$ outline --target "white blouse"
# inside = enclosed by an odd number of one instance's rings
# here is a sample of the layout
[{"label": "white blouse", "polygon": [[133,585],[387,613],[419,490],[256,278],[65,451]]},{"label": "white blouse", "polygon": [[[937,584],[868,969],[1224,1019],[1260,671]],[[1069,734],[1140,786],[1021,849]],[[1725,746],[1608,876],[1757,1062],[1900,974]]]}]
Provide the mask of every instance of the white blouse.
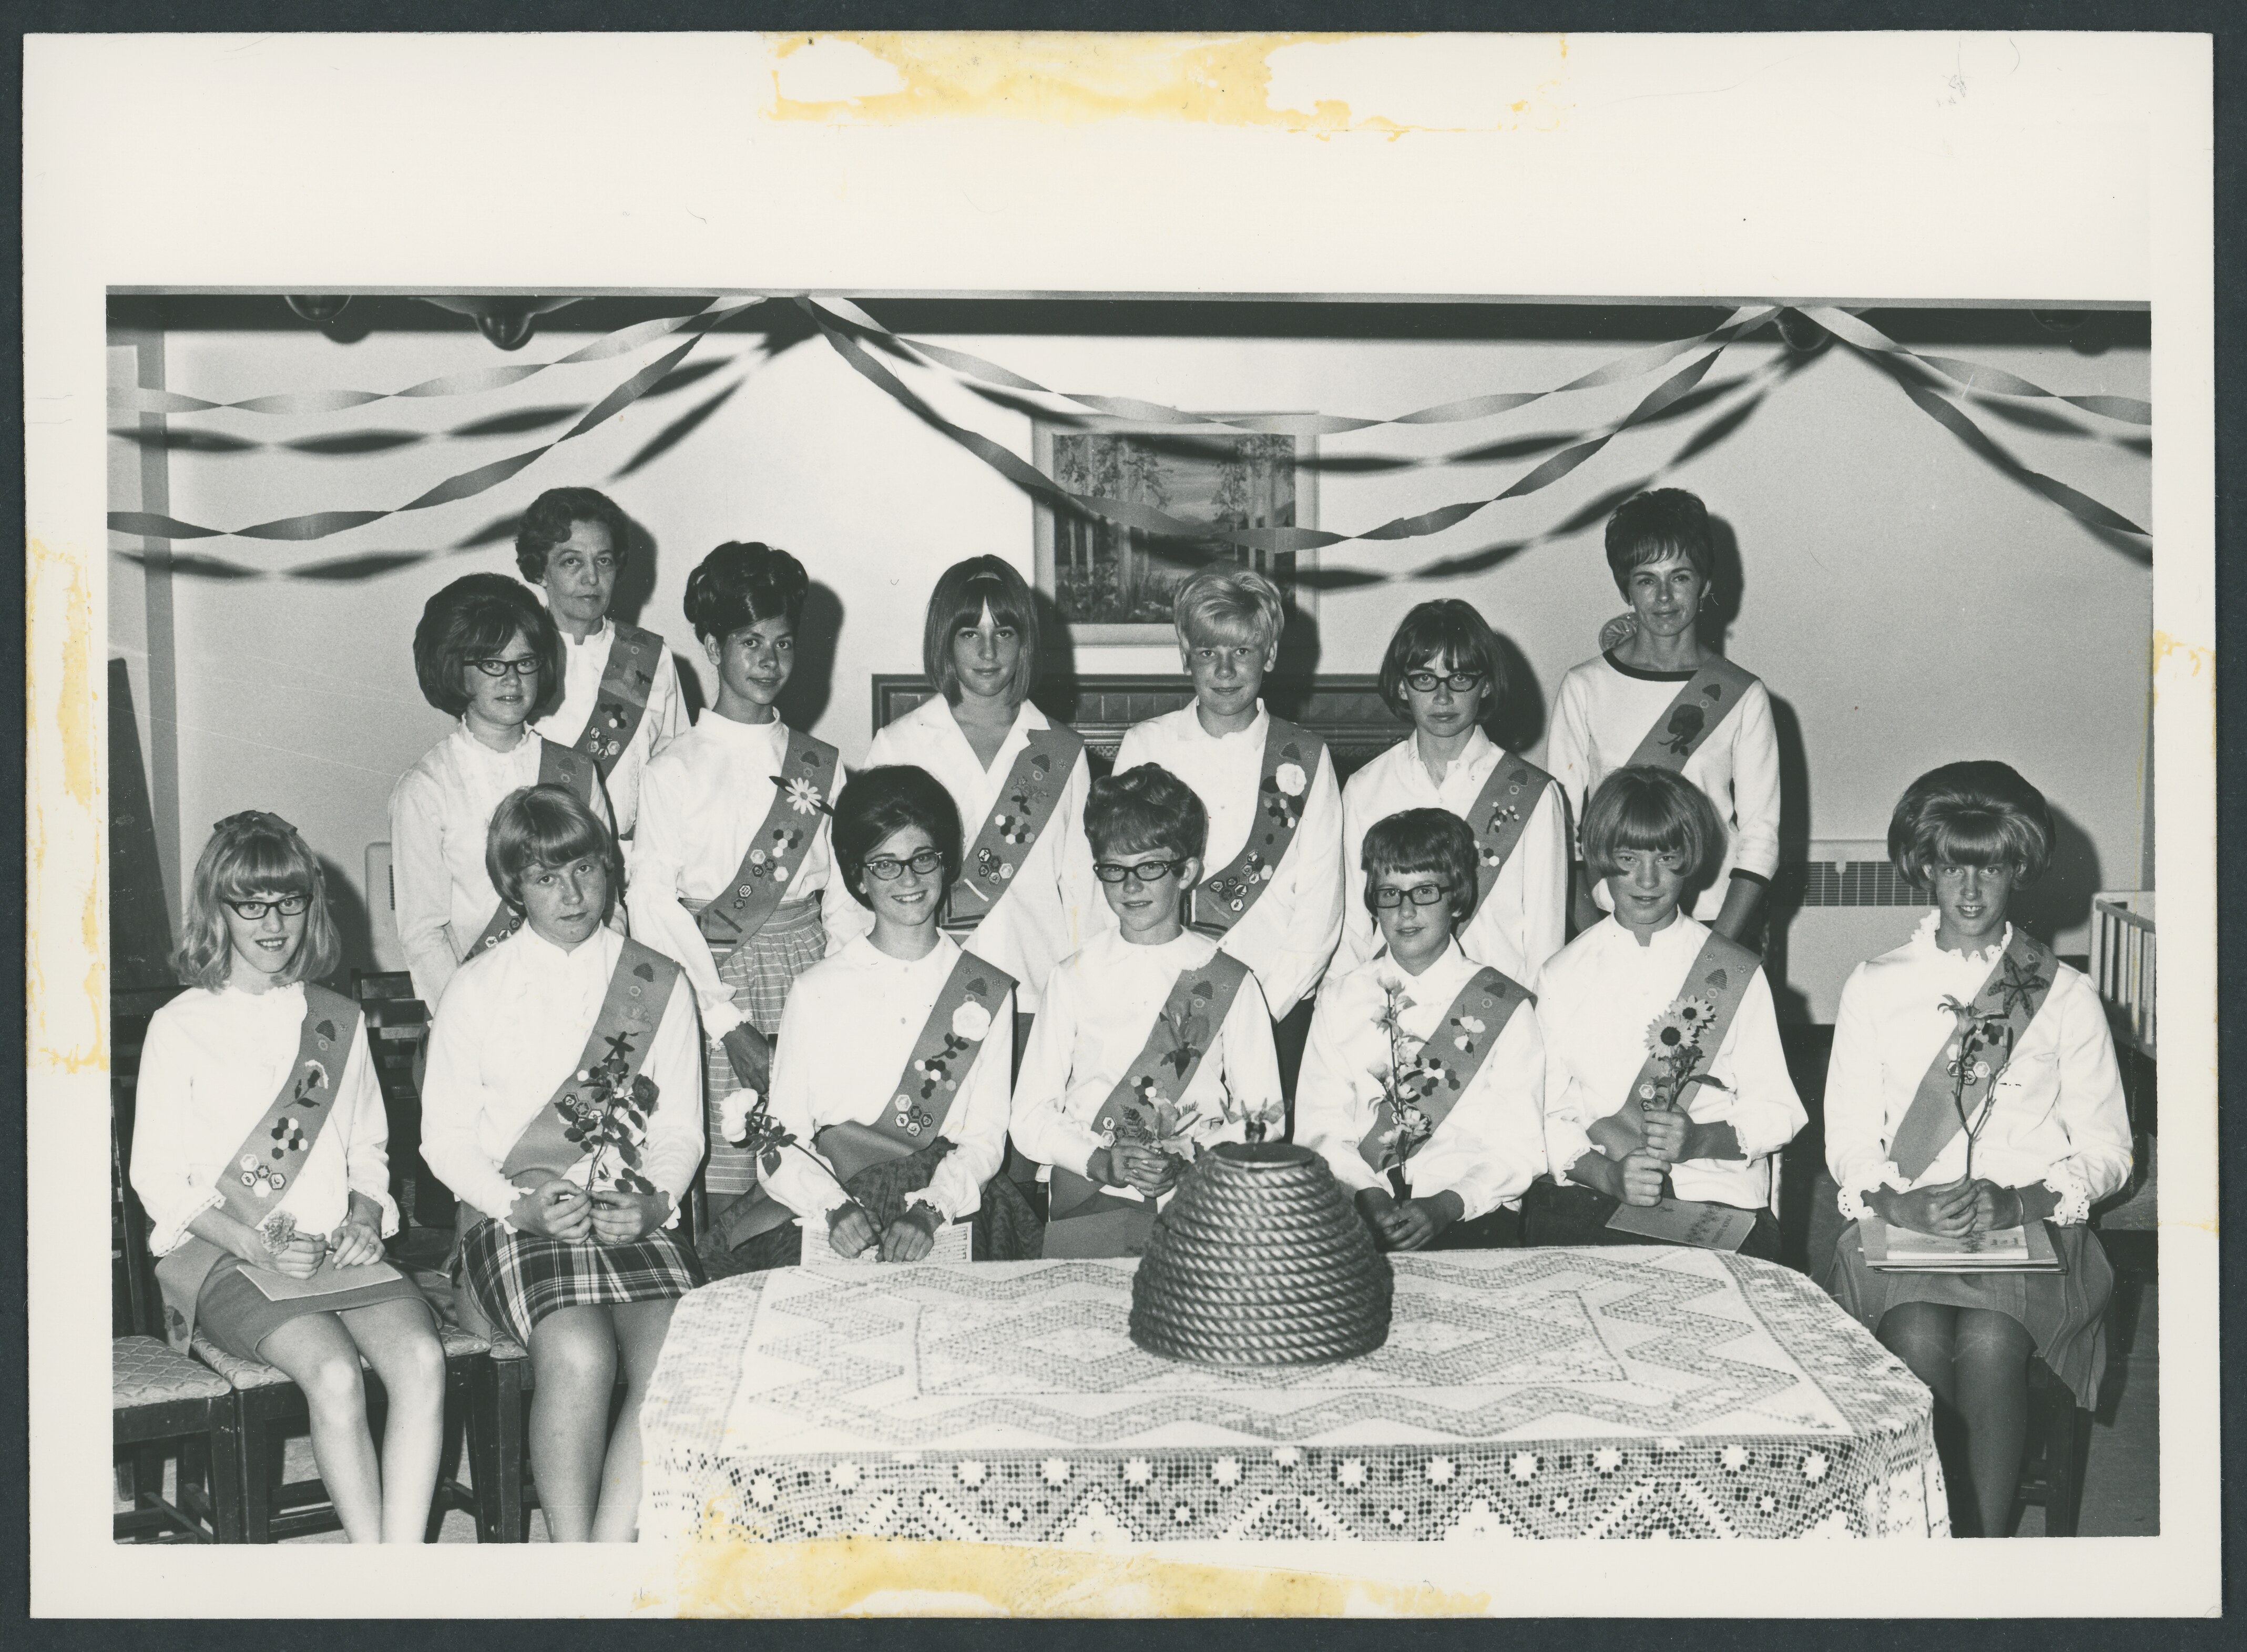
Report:
[{"label": "white blouse", "polygon": [[[1609,917],[1586,932],[1549,961],[1536,984],[1537,1012],[1547,1049],[1546,1125],[1547,1156],[1554,1178],[1566,1184],[1569,1169],[1592,1149],[1588,1129],[1630,1102],[1632,1085],[1647,1058],[1646,1029],[1679,995],[1709,931],[1682,912],[1642,947],[1633,933]],[[1687,1091],[1685,1112],[1695,1123],[1732,1124],[1744,1160],[1684,1160],[1671,1168],[1672,1185],[1681,1199],[1712,1201],[1750,1210],[1766,1207],[1770,1193],[1768,1156],[1786,1145],[1807,1121],[1787,1071],[1768,979],[1759,968],[1743,996],[1718,1051],[1697,1068],[1731,1086],[1695,1085]]]},{"label": "white blouse", "polygon": [[[1558,787],[1546,787],[1486,898],[1458,939],[1467,957],[1526,985],[1564,943],[1570,852],[1564,809]],[[1416,731],[1353,775],[1342,788],[1344,897],[1342,939],[1335,965],[1346,968],[1365,961],[1382,950],[1377,924],[1363,902],[1363,848],[1367,831],[1377,822],[1408,809],[1439,807],[1465,820],[1490,775],[1509,754],[1476,728],[1462,754],[1449,765],[1440,783],[1431,776],[1420,754]]]},{"label": "white blouse", "polygon": [[[961,952],[951,938],[943,936],[925,958],[904,961],[881,952],[869,938],[856,939],[797,979],[790,992],[777,1038],[772,1078],[771,1114],[809,1150],[819,1130],[843,1122],[872,1126],[890,1106],[907,1060]],[[924,1198],[948,1221],[971,1215],[980,1208],[980,1189],[1002,1166],[1007,1139],[1012,1006],[1011,994],[994,1012],[974,1061],[960,1081],[939,1133],[957,1144],[937,1165]],[[780,1168],[764,1176],[766,1190],[802,1217],[821,1224],[846,1198],[832,1177],[793,1147],[782,1150]]]},{"label": "white blouse", "polygon": [[[1058,962],[1114,922],[1093,877],[1091,851],[1083,827],[1083,807],[1090,780],[1089,766],[1080,754],[1044,831],[1019,866],[1005,893],[983,918],[971,940],[972,948],[1019,980],[1018,1007],[1025,1014],[1039,1012],[1044,980]],[[986,821],[998,809],[1011,767],[1028,745],[1030,733],[1054,727],[1046,714],[1028,701],[1020,707],[1014,727],[987,771],[959,727],[947,700],[936,694],[878,731],[867,752],[867,767],[898,764],[922,767],[946,786],[961,816],[963,852],[973,844]]]},{"label": "white blouse", "polygon": [[[1191,931],[1162,945],[1135,945],[1118,932],[1104,933],[1061,965],[1048,981],[1045,1007],[1034,1027],[1014,1086],[1012,1120],[1015,1143],[1027,1157],[1082,1174],[1100,1143],[1090,1128],[1101,1108],[1146,1044],[1158,1014],[1181,973],[1205,966],[1219,949],[1211,939]],[[1251,1112],[1270,1109],[1274,1121],[1282,1094],[1267,1004],[1253,975],[1243,981],[1225,1020],[1184,1092],[1171,1100],[1217,1116],[1226,1090]],[[1207,1141],[1243,1139],[1243,1125],[1238,1123],[1209,1132]]]},{"label": "white blouse", "polygon": [[[1335,952],[1342,929],[1342,805],[1331,753],[1323,751],[1301,798],[1300,825],[1284,858],[1253,906],[1241,916],[1221,942],[1223,950],[1251,966],[1274,1017],[1284,1016],[1315,989]],[[1125,733],[1117,756],[1116,773],[1153,761],[1184,781],[1203,801],[1210,819],[1204,877],[1230,864],[1246,844],[1258,819],[1259,788],[1270,720],[1260,700],[1256,721],[1240,733],[1214,737],[1203,727],[1194,704],[1138,724]]]},{"label": "white blouse", "polygon": [[[645,708],[632,737],[606,777],[605,788],[618,834],[633,834],[639,813],[643,775],[649,761],[688,729],[689,721],[673,656],[659,640]],[[605,617],[599,629],[581,643],[557,625],[565,656],[563,699],[555,711],[533,726],[534,732],[559,745],[575,747],[592,713],[616,636],[615,624]]]},{"label": "white blouse", "polygon": [[[625,942],[607,928],[566,952],[527,927],[457,971],[435,1017],[423,1090],[423,1157],[456,1197],[504,1223],[519,1192],[500,1169],[522,1133],[578,1066]],[[657,1103],[648,1116],[640,1173],[674,1199],[673,1215],[703,1156],[702,1063],[690,991],[682,974],[674,987],[639,1070],[658,1086]],[[567,1179],[587,1185],[593,1163],[589,1154],[569,1169]]]},{"label": "white blouse", "polygon": [[[396,925],[418,999],[434,1009],[461,960],[501,903],[487,873],[485,855],[490,822],[500,802],[512,791],[539,782],[541,741],[526,728],[513,750],[496,752],[470,734],[463,720],[400,777],[389,803]],[[597,795],[593,810],[607,820],[607,802]]]},{"label": "white blouse", "polygon": [[[1696,899],[1691,915],[1705,920],[1718,915],[1735,872],[1767,884],[1778,868],[1781,788],[1777,738],[1768,692],[1759,680],[1752,683],[1712,737],[1698,747],[1684,764],[1681,774],[1708,795],[1728,829],[1726,853],[1713,879]],[[1571,667],[1560,684],[1548,741],[1547,767],[1566,788],[1580,834],[1587,801],[1607,775],[1627,763],[1693,672],[1654,673],[1620,666],[1608,653]],[[1612,911],[1612,898],[1602,879],[1593,892],[1602,910]]]},{"label": "white blouse", "polygon": [[[1444,1027],[1445,1012],[1481,966],[1454,943],[1417,977],[1406,974],[1386,952],[1342,974],[1330,974],[1320,991],[1297,1088],[1294,1138],[1323,1155],[1338,1181],[1354,1192],[1386,1184],[1359,1152],[1359,1144],[1374,1127],[1391,1060],[1390,1034],[1382,1025],[1392,988],[1407,994],[1397,1018],[1400,1028],[1415,1044],[1460,1035]],[[1533,1007],[1519,1006],[1465,1091],[1454,1098],[1450,1112],[1403,1167],[1406,1184],[1417,1198],[1449,1190],[1460,1196],[1465,1219],[1483,1216],[1501,1204],[1518,1209],[1522,1192],[1546,1168],[1543,1094],[1546,1055]]]},{"label": "white blouse", "polygon": [[[1953,1016],[1940,1007],[1945,995],[1969,1002],[1984,985],[2011,936],[2010,925],[1995,949],[1974,955],[1946,951],[1934,939],[1939,914],[1930,911],[1908,943],[1855,967],[1840,998],[1824,1107],[1827,1155],[1845,1217],[1862,1214],[1861,1194],[1879,1185],[1902,1190],[1956,1181],[1964,1171],[1968,1142],[1963,1130],[1955,1135],[1916,1179],[1905,1179],[1889,1156],[1889,1144],[1929,1067],[1957,1030]],[[2044,1184],[2060,1196],[2055,1220],[2080,1224],[2092,1204],[2125,1187],[2132,1164],[2132,1139],[2125,1098],[2104,1006],[2085,975],[2055,960],[2052,986],[1994,1086],[1994,1103],[1973,1150],[1975,1177],[2009,1187]]]},{"label": "white blouse", "polygon": [[[646,767],[629,896],[632,930],[639,939],[681,962],[693,986],[707,1037],[720,1040],[746,1019],[719,974],[709,945],[681,898],[707,902],[732,891],[734,877],[767,820],[787,749],[789,732],[778,720],[762,725],[737,722],[712,710]],[[797,902],[821,894],[829,956],[871,927],[871,916],[843,887],[832,857],[829,816],[807,803],[791,811],[789,821],[809,835],[809,843],[783,898]],[[845,775],[838,762],[830,801],[839,793]]]},{"label": "white blouse", "polygon": [[[295,1067],[305,1007],[305,988],[297,983],[252,993],[233,987],[188,990],[155,1012],[146,1036],[138,1088],[129,1178],[150,1218],[149,1247],[159,1256],[178,1248],[195,1216],[223,1204],[222,1180],[239,1173],[235,1157]],[[381,1232],[386,1237],[398,1231],[399,1214],[388,1191],[387,1122],[362,1021],[332,1082],[331,1116],[289,1184],[268,1208],[288,1211],[305,1232],[331,1233],[348,1213],[352,1192],[361,1192],[381,1206]]]}]

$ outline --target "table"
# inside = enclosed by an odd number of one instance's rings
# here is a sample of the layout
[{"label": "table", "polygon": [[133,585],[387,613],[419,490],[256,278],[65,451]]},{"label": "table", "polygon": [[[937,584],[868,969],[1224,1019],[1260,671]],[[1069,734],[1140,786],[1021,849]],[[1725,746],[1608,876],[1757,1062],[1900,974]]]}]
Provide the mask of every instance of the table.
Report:
[{"label": "table", "polygon": [[1127,1339],[1132,1259],[926,1264],[877,1270],[788,1269],[721,1280],[681,1300],[641,1415],[647,1468],[640,1531],[650,1540],[798,1540],[851,1535],[1038,1543],[1174,1539],[1426,1540],[1477,1537],[1932,1536],[1949,1531],[1927,1389],[1806,1278],[1773,1264],[1699,1250],[1632,1246],[1398,1254],[1392,1334],[1377,1353],[1334,1366],[1240,1371],[1182,1364],[1142,1352]]}]

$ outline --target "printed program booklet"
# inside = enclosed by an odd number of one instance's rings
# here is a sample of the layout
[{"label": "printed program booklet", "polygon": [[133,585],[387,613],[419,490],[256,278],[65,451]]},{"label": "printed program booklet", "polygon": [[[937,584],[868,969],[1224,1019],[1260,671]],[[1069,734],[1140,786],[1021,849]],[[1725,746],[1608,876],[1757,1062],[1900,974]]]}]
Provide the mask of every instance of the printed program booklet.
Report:
[{"label": "printed program booklet", "polygon": [[1670,1243],[1736,1253],[1753,1231],[1756,1218],[1754,1212],[1711,1202],[1684,1200],[1666,1195],[1652,1206],[1620,1205],[1606,1222],[1607,1228]]},{"label": "printed program booklet", "polygon": [[1867,1265],[1881,1271],[1993,1272],[2065,1272],[2044,1222],[1959,1238],[1946,1238],[1895,1226],[1869,1214],[1861,1221],[1861,1239]]}]

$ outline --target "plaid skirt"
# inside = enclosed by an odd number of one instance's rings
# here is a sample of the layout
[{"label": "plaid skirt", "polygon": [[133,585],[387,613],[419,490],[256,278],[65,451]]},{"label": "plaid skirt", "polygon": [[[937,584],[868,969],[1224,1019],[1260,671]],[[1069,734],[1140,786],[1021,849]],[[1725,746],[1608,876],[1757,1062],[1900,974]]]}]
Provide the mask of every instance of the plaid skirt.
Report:
[{"label": "plaid skirt", "polygon": [[486,1319],[528,1347],[532,1331],[542,1320],[559,1308],[677,1298],[707,1282],[696,1257],[663,1229],[628,1245],[606,1245],[587,1240],[563,1242],[547,1236],[509,1231],[498,1222],[485,1218],[461,1237],[454,1281],[469,1290]]},{"label": "plaid skirt", "polygon": [[[757,933],[732,952],[719,967],[720,980],[731,989],[732,1000],[758,1033],[775,1034],[792,982],[823,957],[827,940],[817,898],[782,904]],[[706,1134],[705,1189],[711,1194],[738,1196],[751,1191],[757,1180],[755,1157],[724,1138],[720,1126],[724,1102],[741,1088],[721,1041],[706,1038]],[[693,911],[706,903],[682,902]]]}]

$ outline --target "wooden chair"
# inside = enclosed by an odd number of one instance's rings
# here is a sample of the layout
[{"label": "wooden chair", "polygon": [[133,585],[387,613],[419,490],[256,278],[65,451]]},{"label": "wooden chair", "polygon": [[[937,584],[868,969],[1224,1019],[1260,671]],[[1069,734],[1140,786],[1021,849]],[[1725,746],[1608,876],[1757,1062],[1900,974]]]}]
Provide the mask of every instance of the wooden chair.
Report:
[{"label": "wooden chair", "polygon": [[2045,1510],[2045,1534],[2049,1537],[2074,1537],[2078,1531],[2093,1414],[2077,1404],[2073,1392],[2052,1373],[2041,1359],[2032,1356],[2029,1368],[2031,1420],[2021,1482],[2016,1498],[2015,1520],[2024,1506],[2037,1505]]}]

